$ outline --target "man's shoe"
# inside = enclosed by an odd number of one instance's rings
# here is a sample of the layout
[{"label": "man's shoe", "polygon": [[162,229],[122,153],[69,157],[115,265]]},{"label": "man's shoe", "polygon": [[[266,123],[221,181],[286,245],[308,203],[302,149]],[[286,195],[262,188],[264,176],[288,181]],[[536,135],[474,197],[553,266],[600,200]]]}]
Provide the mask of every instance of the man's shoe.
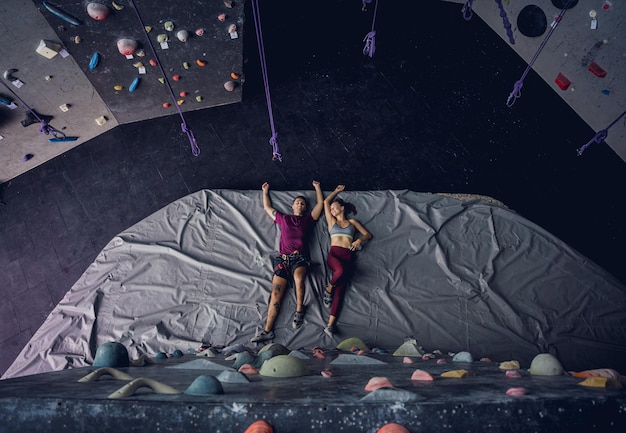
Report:
[{"label": "man's shoe", "polygon": [[296,311],[293,318],[292,327],[293,329],[297,329],[300,328],[303,323],[304,313],[304,311],[300,312]]},{"label": "man's shoe", "polygon": [[274,339],[275,335],[274,331],[272,330],[268,332],[264,330],[251,339],[251,342],[255,343],[262,342]]}]

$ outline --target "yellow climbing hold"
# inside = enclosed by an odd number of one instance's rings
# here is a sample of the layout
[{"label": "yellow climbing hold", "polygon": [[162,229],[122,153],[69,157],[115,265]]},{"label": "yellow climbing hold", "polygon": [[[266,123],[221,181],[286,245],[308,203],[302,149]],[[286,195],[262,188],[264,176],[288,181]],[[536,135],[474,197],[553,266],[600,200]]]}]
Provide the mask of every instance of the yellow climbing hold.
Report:
[{"label": "yellow climbing hold", "polygon": [[135,66],[133,67],[140,68],[144,66],[142,62],[138,62],[132,65]]},{"label": "yellow climbing hold", "polygon": [[441,373],[441,377],[454,378],[463,378],[467,376],[468,376],[469,372],[466,370],[460,369],[462,370],[454,370],[448,371]]},{"label": "yellow climbing hold", "polygon": [[179,106],[183,104],[184,103],[184,99],[179,99],[177,102],[177,103]]},{"label": "yellow climbing hold", "polygon": [[116,85],[115,87],[114,85],[114,90],[119,91],[123,90],[123,86],[121,85]]},{"label": "yellow climbing hold", "polygon": [[506,361],[499,364],[499,369],[502,370],[511,370],[520,369],[520,365],[518,361],[514,360],[510,361]]},{"label": "yellow climbing hold", "polygon": [[355,337],[351,338],[349,338],[339,343],[336,348],[340,350],[349,351],[350,351],[353,346],[356,346],[358,349],[368,351],[369,349],[365,343],[359,338]]},{"label": "yellow climbing hold", "polygon": [[152,29],[152,27],[150,26],[146,26],[144,27],[147,33],[150,33]]},{"label": "yellow climbing hold", "polygon": [[617,388],[621,387],[620,382],[614,379],[603,377],[587,377],[584,381],[579,383],[579,385],[588,387],[605,388]]},{"label": "yellow climbing hold", "polygon": [[164,78],[160,77],[162,78],[158,78],[158,81],[162,84],[166,83],[165,82]]},{"label": "yellow climbing hold", "polygon": [[124,6],[122,5],[117,4],[115,1],[112,1],[112,5],[114,9],[120,11],[124,9]]},{"label": "yellow climbing hold", "polygon": [[196,96],[196,98],[195,98],[197,102],[201,102],[203,99],[203,97],[201,96]]},{"label": "yellow climbing hold", "polygon": [[183,62],[183,65],[184,69],[189,69],[190,65],[188,62]]}]

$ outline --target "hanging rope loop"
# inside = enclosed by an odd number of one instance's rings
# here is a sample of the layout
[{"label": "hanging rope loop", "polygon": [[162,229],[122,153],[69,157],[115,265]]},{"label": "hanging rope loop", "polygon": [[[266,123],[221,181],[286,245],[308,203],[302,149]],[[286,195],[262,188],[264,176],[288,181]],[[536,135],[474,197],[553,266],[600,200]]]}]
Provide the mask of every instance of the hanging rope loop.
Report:
[{"label": "hanging rope loop", "polygon": [[607,138],[608,134],[608,130],[615,124],[623,117],[626,116],[626,111],[625,111],[619,116],[604,129],[597,132],[595,136],[588,142],[577,151],[577,156],[581,156],[586,149],[594,143],[598,143],[599,144],[603,142]]},{"label": "hanging rope loop", "polygon": [[467,21],[471,20],[472,16],[473,16],[473,12],[472,8],[473,0],[466,0],[464,6],[463,6],[461,11],[464,19]]},{"label": "hanging rope loop", "polygon": [[375,37],[376,33],[375,31],[371,31],[366,35],[364,39],[365,45],[363,50],[363,54],[372,58],[375,52]]},{"label": "hanging rope loop", "polygon": [[273,153],[272,160],[282,162],[282,156],[279,151],[278,140],[278,134],[274,133],[269,140],[269,142],[273,149]]},{"label": "hanging rope loop", "polygon": [[198,147],[197,142],[192,130],[188,128],[185,122],[183,122],[182,124],[181,122],[181,127],[182,131],[186,134],[189,140],[191,148],[191,151],[194,156],[199,156],[200,152],[199,145]]},{"label": "hanging rope loop", "polygon": [[511,93],[508,98],[506,103],[507,107],[512,107],[516,100],[521,97],[521,92],[523,85],[523,80],[519,80],[515,82],[513,91]]},{"label": "hanging rope loop", "polygon": [[[376,31],[375,30],[375,24],[377,13],[378,4],[378,0],[376,0],[373,16],[372,27],[370,32],[366,34],[363,40],[365,43],[363,50],[363,54],[372,58],[374,54],[376,49],[375,42]],[[363,5],[365,6],[366,1],[363,1]]]}]

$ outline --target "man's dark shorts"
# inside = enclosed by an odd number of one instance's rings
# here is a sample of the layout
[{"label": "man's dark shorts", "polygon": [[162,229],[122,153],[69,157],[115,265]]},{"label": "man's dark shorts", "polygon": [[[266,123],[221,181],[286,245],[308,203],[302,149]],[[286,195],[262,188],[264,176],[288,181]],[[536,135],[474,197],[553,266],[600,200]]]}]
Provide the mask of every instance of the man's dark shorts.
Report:
[{"label": "man's dark shorts", "polygon": [[310,263],[302,254],[294,254],[288,255],[284,254],[282,255],[278,255],[272,256],[272,263],[274,270],[274,275],[283,278],[287,280],[291,280],[293,276],[293,271],[302,266],[309,267]]}]

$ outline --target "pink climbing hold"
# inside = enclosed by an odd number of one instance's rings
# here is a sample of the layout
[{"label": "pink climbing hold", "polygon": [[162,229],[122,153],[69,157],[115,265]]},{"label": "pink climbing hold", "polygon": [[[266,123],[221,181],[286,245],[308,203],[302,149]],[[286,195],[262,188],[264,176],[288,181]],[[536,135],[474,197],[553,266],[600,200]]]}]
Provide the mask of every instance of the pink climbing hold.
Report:
[{"label": "pink climbing hold", "polygon": [[413,373],[411,377],[411,380],[422,381],[434,381],[434,379],[432,375],[425,371],[420,369],[416,369]]},{"label": "pink climbing hold", "polygon": [[92,2],[87,5],[87,12],[90,17],[95,20],[101,21],[105,19],[109,16],[110,11],[108,7],[101,3]]},{"label": "pink climbing hold", "polygon": [[322,369],[321,371],[321,375],[325,378],[329,378],[333,376],[333,374],[331,370],[329,369]]},{"label": "pink climbing hold", "polygon": [[505,377],[510,378],[520,378],[522,377],[520,372],[517,370],[507,370],[505,373]]},{"label": "pink climbing hold", "polygon": [[411,357],[405,356],[403,359],[403,363],[406,364],[410,364],[414,363],[413,359],[409,358]]},{"label": "pink climbing hold", "polygon": [[255,375],[259,373],[259,372],[260,371],[250,364],[244,364],[237,370],[240,372],[247,375]]},{"label": "pink climbing hold", "polygon": [[512,387],[507,390],[506,393],[507,396],[520,396],[528,394],[528,390],[526,388],[522,387]]},{"label": "pink climbing hold", "polygon": [[386,377],[372,377],[367,384],[364,389],[369,392],[382,388],[393,388],[394,384]]},{"label": "pink climbing hold", "polygon": [[122,38],[117,41],[117,46],[118,50],[122,55],[126,56],[133,55],[137,48],[137,43],[134,39]]}]

